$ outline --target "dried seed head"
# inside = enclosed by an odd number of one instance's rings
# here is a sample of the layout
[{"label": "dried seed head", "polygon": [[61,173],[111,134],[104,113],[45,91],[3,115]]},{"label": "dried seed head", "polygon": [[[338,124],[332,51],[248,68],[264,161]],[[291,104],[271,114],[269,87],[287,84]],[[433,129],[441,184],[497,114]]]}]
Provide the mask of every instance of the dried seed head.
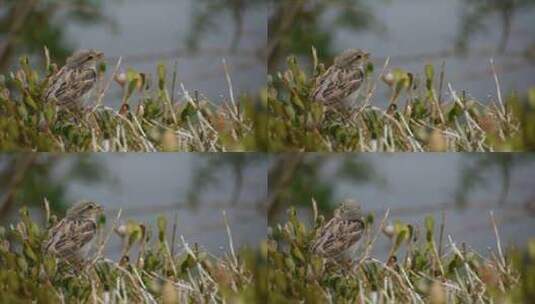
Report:
[{"label": "dried seed head", "polygon": [[122,87],[126,84],[127,80],[127,76],[126,73],[122,72],[115,75],[114,80]]},{"label": "dried seed head", "polygon": [[382,231],[388,238],[392,238],[394,236],[395,232],[394,224],[393,226],[390,222],[389,224],[384,226],[382,230]]},{"label": "dried seed head", "polygon": [[125,224],[122,224],[118,226],[115,230],[115,232],[119,235],[117,236],[124,237],[125,237],[127,232],[127,228]]},{"label": "dried seed head", "polygon": [[394,74],[390,71],[389,71],[384,74],[383,73],[382,79],[387,85],[391,87],[392,86],[395,84],[395,78]]}]

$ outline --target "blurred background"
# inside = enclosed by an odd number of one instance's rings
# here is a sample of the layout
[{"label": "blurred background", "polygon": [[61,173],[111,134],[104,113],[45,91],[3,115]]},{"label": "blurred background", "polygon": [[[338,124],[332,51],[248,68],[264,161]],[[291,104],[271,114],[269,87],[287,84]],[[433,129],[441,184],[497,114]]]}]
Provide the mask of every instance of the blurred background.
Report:
[{"label": "blurred background", "polygon": [[[123,58],[122,69],[129,67],[145,73],[156,74],[156,63],[161,62],[166,63],[169,74],[177,63],[178,81],[183,82],[188,91],[197,90],[215,102],[228,98],[228,87],[221,59],[226,58],[235,93],[239,95],[247,93],[256,94],[265,83],[266,68],[264,50],[267,37],[266,4],[264,0],[105,0],[55,0],[0,0],[0,75],[12,70],[22,55],[29,54],[35,66],[42,66],[43,47],[47,45],[54,61],[62,63],[75,50],[83,48],[94,48],[103,51],[107,57],[108,75],[112,71],[119,57]],[[118,86],[113,85],[105,105],[114,106],[119,105],[120,93]]]},{"label": "blurred background", "polygon": [[[185,153],[179,154],[150,153],[145,154],[0,154],[0,225],[5,226],[18,220],[18,211],[23,205],[29,207],[32,215],[37,220],[43,220],[44,208],[43,201],[45,197],[49,200],[52,212],[61,218],[67,208],[77,201],[85,199],[99,202],[105,209],[108,228],[114,222],[118,211],[122,209],[122,224],[130,218],[152,226],[153,239],[157,231],[154,225],[158,215],[166,215],[169,234],[176,215],[177,220],[177,241],[181,234],[190,245],[195,243],[217,255],[228,253],[229,244],[222,212],[226,211],[234,240],[234,246],[255,246],[266,237],[267,222],[265,212],[260,206],[267,193],[267,168],[269,159],[266,155],[252,153],[198,154]],[[106,253],[115,258],[120,252],[120,239],[113,233]]]},{"label": "blurred background", "polygon": [[[489,96],[496,96],[496,89],[489,62],[490,57],[495,59],[497,72],[500,79],[502,92],[509,94],[514,90],[520,93],[535,85],[535,40],[533,34],[535,15],[535,0],[410,0],[402,1],[380,0],[282,0],[273,2],[269,11],[268,40],[268,65],[270,74],[283,69],[288,55],[297,55],[301,62],[307,62],[310,72],[311,46],[316,47],[320,61],[330,63],[335,55],[348,48],[362,48],[371,52],[376,73],[380,72],[387,57],[391,57],[389,68],[401,68],[417,75],[423,75],[424,65],[431,62],[438,72],[445,61],[445,81],[451,83],[454,90],[459,91],[465,90],[468,95],[484,102],[489,100]],[[387,104],[387,91],[385,83],[378,86],[379,96],[373,101],[381,105]]]},{"label": "blurred background", "polygon": [[[282,154],[272,161],[270,168],[267,207],[268,219],[270,227],[287,220],[286,210],[291,206],[296,206],[300,216],[309,226],[312,222],[312,197],[316,200],[321,213],[328,219],[341,200],[349,197],[359,201],[365,214],[374,213],[377,226],[387,209],[391,209],[389,219],[393,223],[397,220],[417,226],[422,232],[425,216],[433,215],[438,226],[442,221],[442,213],[445,220],[445,236],[451,235],[456,244],[463,242],[485,254],[486,248],[496,248],[496,240],[490,220],[490,211],[494,210],[503,246],[525,246],[527,239],[535,237],[535,155],[526,153],[484,154],[455,153],[443,154],[396,153],[392,154],[312,154]],[[383,256],[387,254],[390,242],[382,234],[375,253]]]}]

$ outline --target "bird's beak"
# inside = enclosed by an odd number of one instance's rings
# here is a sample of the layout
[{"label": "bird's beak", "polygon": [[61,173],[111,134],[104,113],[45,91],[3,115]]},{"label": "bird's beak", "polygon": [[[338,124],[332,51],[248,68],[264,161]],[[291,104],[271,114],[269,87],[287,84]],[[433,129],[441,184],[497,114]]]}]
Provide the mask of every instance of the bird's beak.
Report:
[{"label": "bird's beak", "polygon": [[99,60],[104,58],[104,54],[103,52],[99,52],[96,54],[96,58]]},{"label": "bird's beak", "polygon": [[364,53],[364,57],[365,59],[369,59],[370,55],[370,53],[366,53],[368,52]]}]

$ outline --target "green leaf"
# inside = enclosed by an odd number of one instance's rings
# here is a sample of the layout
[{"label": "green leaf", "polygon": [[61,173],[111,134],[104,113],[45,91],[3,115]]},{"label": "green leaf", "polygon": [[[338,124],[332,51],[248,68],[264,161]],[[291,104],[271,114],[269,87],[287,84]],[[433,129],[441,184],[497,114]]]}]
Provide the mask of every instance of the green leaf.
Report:
[{"label": "green leaf", "polygon": [[167,224],[167,220],[165,216],[160,215],[157,219],[157,225],[159,232],[159,238],[160,242],[163,242],[165,239],[166,230]]},{"label": "green leaf", "polygon": [[35,263],[38,261],[38,257],[37,256],[31,247],[28,243],[25,243],[23,248],[23,252],[26,257],[30,260]]},{"label": "green leaf", "polygon": [[427,89],[430,90],[432,89],[434,78],[434,69],[433,65],[429,64],[426,64],[425,66],[426,84]]},{"label": "green leaf", "polygon": [[197,111],[193,105],[189,102],[188,101],[180,114],[181,121],[186,122],[188,117],[194,116]]},{"label": "green leaf", "polygon": [[166,77],[166,68],[164,64],[163,63],[159,63],[157,66],[158,82],[160,91],[165,89]]},{"label": "green leaf", "polygon": [[433,216],[426,216],[425,220],[426,234],[426,240],[429,242],[433,241],[434,231],[434,227],[435,223],[434,218]]},{"label": "green leaf", "polygon": [[49,277],[53,277],[55,274],[57,270],[57,265],[56,258],[52,256],[46,256],[45,255],[43,264],[44,264],[45,271],[48,275]]}]

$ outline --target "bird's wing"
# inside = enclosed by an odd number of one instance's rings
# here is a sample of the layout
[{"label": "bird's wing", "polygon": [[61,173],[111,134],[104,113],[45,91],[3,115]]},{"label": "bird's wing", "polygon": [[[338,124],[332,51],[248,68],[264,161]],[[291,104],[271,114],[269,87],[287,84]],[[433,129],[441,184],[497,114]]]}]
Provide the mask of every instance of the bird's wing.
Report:
[{"label": "bird's wing", "polygon": [[362,236],[364,229],[364,223],[360,220],[354,220],[352,221],[333,218],[321,231],[319,236],[313,246],[313,251],[317,254],[328,257],[337,256],[355,244]]},{"label": "bird's wing", "polygon": [[70,220],[70,221],[63,219],[60,223],[53,228],[49,240],[45,246],[45,251],[64,257],[69,257],[74,255],[77,251],[79,249],[89,242],[94,236],[96,232],[96,223],[89,220],[80,221]]},{"label": "bird's wing", "polygon": [[359,89],[364,79],[364,75],[363,71],[359,69],[353,70],[345,70],[332,67],[316,80],[315,90],[313,92],[313,100],[328,104],[338,103],[343,100],[354,92]]},{"label": "bird's wing", "polygon": [[80,98],[86,94],[94,86],[97,76],[95,69],[85,69],[83,70],[72,70],[68,71],[64,70],[58,72],[58,76],[52,82],[49,90],[47,90],[46,96],[47,100],[54,99],[61,105],[64,105],[76,102]]},{"label": "bird's wing", "polygon": [[51,252],[51,253],[55,252],[54,250],[55,244],[60,237],[60,233],[63,229],[62,227],[66,225],[67,225],[66,220],[67,219],[62,219],[62,220],[49,230],[47,239],[45,241],[43,245],[43,250],[46,252]]},{"label": "bird's wing", "polygon": [[47,86],[44,95],[44,101],[49,102],[55,99],[55,92],[62,84],[64,76],[67,72],[67,68],[66,67],[62,67],[62,68],[49,78]]}]

